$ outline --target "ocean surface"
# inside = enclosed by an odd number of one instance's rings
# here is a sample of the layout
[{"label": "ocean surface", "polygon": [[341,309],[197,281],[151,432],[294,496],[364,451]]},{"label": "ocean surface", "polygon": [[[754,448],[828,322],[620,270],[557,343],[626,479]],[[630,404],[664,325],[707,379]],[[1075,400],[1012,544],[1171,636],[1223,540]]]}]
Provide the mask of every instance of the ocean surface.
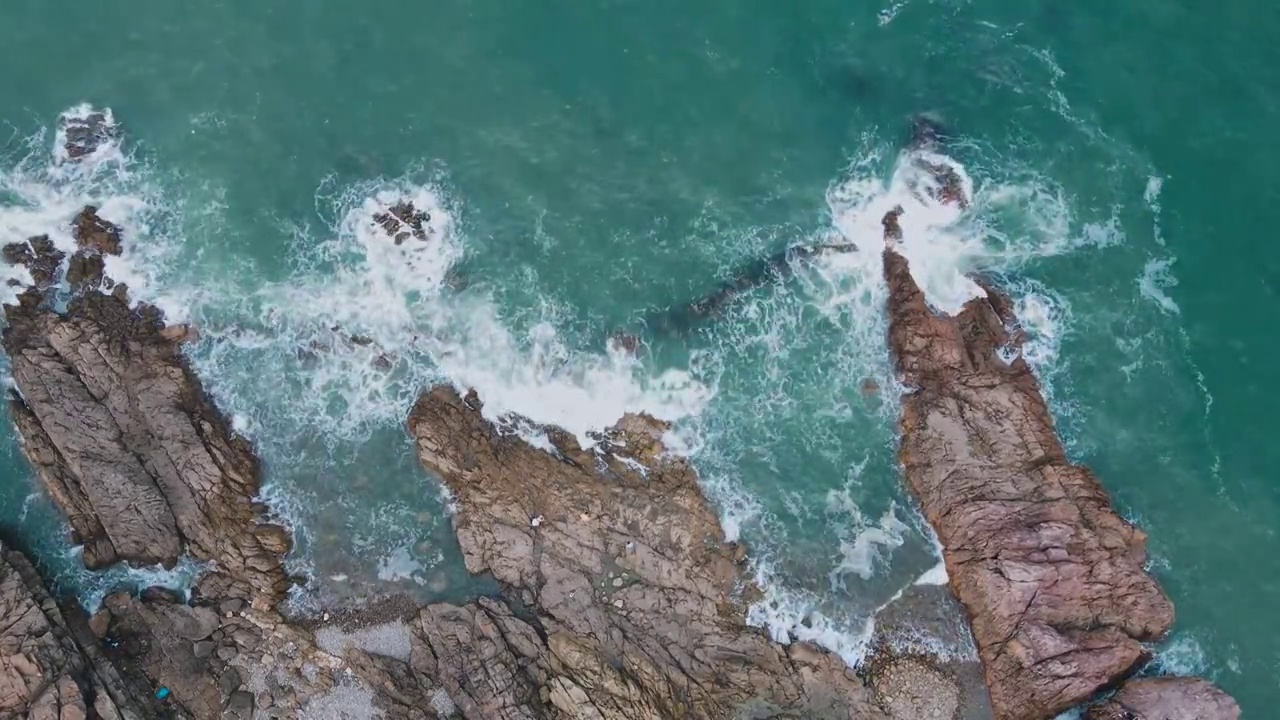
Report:
[{"label": "ocean surface", "polygon": [[[766,596],[750,616],[782,639],[813,639],[857,662],[879,609],[907,586],[941,581],[934,542],[902,489],[894,463],[896,391],[885,343],[878,219],[897,202],[912,202],[910,170],[898,162],[911,116],[924,111],[942,119],[958,139],[947,148],[975,193],[969,213],[918,206],[905,243],[915,272],[938,307],[957,308],[972,292],[966,273],[988,273],[1010,289],[1032,341],[1028,348],[1072,457],[1095,468],[1121,511],[1150,533],[1151,566],[1177,604],[1178,624],[1147,672],[1205,673],[1237,697],[1249,717],[1267,717],[1280,702],[1280,481],[1278,328],[1280,168],[1280,10],[1256,3],[858,0],[755,4],[620,0],[388,0],[383,3],[223,0],[205,2],[5,0],[0,26],[0,243],[47,232],[66,245],[68,220],[86,202],[126,228],[127,251],[108,272],[203,335],[189,353],[206,386],[265,458],[268,500],[300,538],[293,566],[312,580],[293,600],[304,609],[391,590],[456,601],[486,588],[465,576],[449,526],[449,499],[414,460],[402,423],[418,391],[439,381],[477,388],[493,418],[512,411],[586,435],[635,410],[672,421],[671,447],[691,457],[730,534],[748,542]],[[65,587],[92,603],[117,583],[183,585],[198,565],[82,573],[61,522],[20,457],[6,416],[0,431],[0,527],[17,532]],[[644,319],[707,294],[747,263],[794,245],[853,241],[862,251],[827,256],[682,332],[656,332]],[[111,110],[122,139],[73,172],[53,161],[59,115],[85,113],[84,103]],[[430,241],[389,244],[371,216],[402,197],[431,212]],[[610,332],[636,331],[648,345],[638,359],[609,349]],[[970,655],[973,648],[921,634],[915,641],[940,653]],[[536,429],[508,425],[537,443]]]}]

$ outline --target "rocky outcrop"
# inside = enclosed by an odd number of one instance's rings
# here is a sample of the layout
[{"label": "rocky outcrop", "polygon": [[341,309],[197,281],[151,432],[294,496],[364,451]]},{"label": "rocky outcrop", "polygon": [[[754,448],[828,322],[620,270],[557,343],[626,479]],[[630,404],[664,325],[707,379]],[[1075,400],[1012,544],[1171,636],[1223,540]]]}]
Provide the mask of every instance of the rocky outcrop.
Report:
[{"label": "rocky outcrop", "polygon": [[902,381],[910,390],[902,399],[900,460],[906,482],[942,543],[951,588],[968,613],[997,720],[1029,720],[1053,717],[1127,677],[1149,656],[1143,643],[1163,636],[1173,622],[1173,606],[1145,570],[1145,535],[1113,512],[1107,494],[1091,471],[1068,461],[1033,372],[1018,352],[1021,339],[1008,299],[992,288],[951,317],[933,312],[911,274],[907,260],[895,250],[900,209],[885,217],[884,273],[888,286],[889,340]]},{"label": "rocky outcrop", "polygon": [[[837,658],[806,645],[781,646],[744,622],[744,602],[753,592],[741,574],[742,548],[726,543],[687,463],[663,456],[660,424],[629,416],[588,451],[562,432],[549,427],[558,457],[497,431],[479,413],[479,401],[440,387],[422,398],[410,421],[425,463],[438,471],[458,496],[458,532],[470,569],[495,575],[508,588],[503,597],[411,610],[380,631],[394,638],[390,648],[361,642],[362,615],[326,635],[349,633],[351,645],[318,642],[312,625],[287,620],[277,608],[289,583],[281,564],[290,542],[284,529],[262,522],[264,509],[253,502],[261,476],[250,445],[234,434],[203,392],[178,347],[198,335],[192,327],[165,325],[158,310],[129,300],[92,259],[120,252],[121,232],[87,207],[72,223],[80,248],[69,262],[92,263],[88,271],[71,273],[72,299],[59,310],[46,286],[32,286],[5,313],[4,349],[9,352],[14,386],[10,404],[24,451],[53,500],[64,510],[90,568],[121,562],[171,564],[186,553],[210,565],[188,599],[157,590],[109,595],[96,615],[67,623],[44,594],[44,614],[32,615],[26,598],[41,585],[32,572],[12,605],[25,622],[2,625],[5,716],[48,706],[57,718],[93,717],[84,707],[101,704],[100,717],[252,718],[337,716],[342,712],[379,712],[387,718],[726,718],[730,717],[905,718],[882,709],[875,693]],[[63,276],[58,257],[49,282]]]},{"label": "rocky outcrop", "polygon": [[67,159],[74,161],[83,159],[91,155],[101,147],[119,140],[119,129],[109,111],[87,109],[83,112],[69,112],[62,115],[58,124],[62,135],[62,151]]},{"label": "rocky outcrop", "polygon": [[1232,698],[1203,679],[1162,677],[1138,679],[1127,683],[1109,699],[1089,709],[1085,715],[1085,720],[1239,720],[1240,709]]},{"label": "rocky outcrop", "polygon": [[545,430],[556,453],[541,451],[518,437],[500,433],[482,417],[480,399],[473,393],[462,399],[450,388],[437,388],[420,399],[408,421],[424,465],[439,474],[456,498],[455,527],[469,571],[490,574],[532,610],[534,633],[513,629],[512,619],[489,614],[490,622],[516,653],[519,683],[502,685],[524,696],[534,687],[545,705],[567,717],[630,718],[723,718],[743,711],[820,718],[879,717],[869,690],[836,658],[804,643],[785,647],[745,624],[744,602],[754,591],[741,574],[742,547],[725,542],[715,515],[702,495],[688,463],[665,455],[661,442],[664,425],[643,416],[627,416],[590,450],[554,427]]},{"label": "rocky outcrop", "polygon": [[134,699],[132,691],[100,653],[85,652],[76,643],[67,622],[26,557],[0,544],[0,718],[30,718],[34,720],[76,720],[95,717],[105,720],[131,720],[156,717],[153,707]]},{"label": "rocky outcrop", "polygon": [[401,200],[394,204],[385,211],[373,214],[373,219],[383,230],[388,236],[392,237],[396,245],[402,244],[411,237],[421,241],[428,241],[431,229],[424,224],[430,222],[431,216],[429,212],[418,210],[410,200]]},{"label": "rocky outcrop", "polygon": [[[122,297],[89,290],[70,300],[64,312],[57,312],[29,292],[18,306],[5,307],[4,347],[10,357],[15,390],[10,402],[25,452],[53,499],[65,510],[90,569],[121,561],[172,565],[184,551],[216,567],[201,582],[200,591],[218,597],[239,597],[273,605],[289,587],[279,559],[290,543],[284,529],[259,521],[265,509],[252,503],[260,484],[259,466],[247,441],[235,436],[208,400],[179,350],[177,337],[166,329],[157,310],[142,305],[132,309]],[[118,251],[119,231],[88,209],[77,218],[77,234],[86,244],[107,252]]]}]

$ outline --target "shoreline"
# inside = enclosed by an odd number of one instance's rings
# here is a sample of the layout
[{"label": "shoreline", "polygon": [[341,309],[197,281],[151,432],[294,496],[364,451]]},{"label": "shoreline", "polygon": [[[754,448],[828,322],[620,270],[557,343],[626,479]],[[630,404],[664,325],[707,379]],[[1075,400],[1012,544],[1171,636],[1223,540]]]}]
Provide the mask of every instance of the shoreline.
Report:
[{"label": "shoreline", "polygon": [[[746,622],[746,609],[758,591],[744,571],[745,546],[728,542],[689,462],[664,453],[663,423],[641,415],[625,415],[589,450],[561,428],[542,427],[554,452],[498,432],[481,414],[483,398],[442,385],[423,391],[406,422],[420,462],[449,488],[459,508],[452,522],[468,572],[494,576],[502,593],[454,605],[387,598],[360,609],[289,619],[279,609],[291,582],[282,564],[292,540],[255,500],[261,472],[256,454],[204,393],[180,346],[194,336],[189,326],[166,326],[156,308],[128,306],[128,290],[102,274],[102,256],[120,252],[121,232],[86,207],[73,222],[79,249],[68,257],[36,239],[5,248],[5,258],[29,267],[32,283],[6,311],[5,348],[15,364],[12,406],[25,454],[84,545],[90,569],[123,561],[172,563],[185,554],[216,566],[196,583],[189,603],[156,589],[110,595],[93,618],[59,612],[20,553],[4,552],[2,607],[17,608],[53,640],[0,659],[0,714],[95,705],[99,717],[320,717],[353,703],[394,718],[684,718],[775,717],[970,720],[992,716],[985,695],[992,688],[997,720],[1045,717],[1065,699],[1018,706],[1008,698],[984,632],[976,631],[987,674],[984,686],[973,663],[945,663],[918,653],[892,651],[882,635],[876,650],[859,669],[809,643],[780,644]],[[1108,720],[1111,707],[1141,708],[1188,689],[1138,680],[1087,716]],[[69,163],[108,137],[100,113],[67,130]],[[950,586],[978,628],[991,610],[973,599],[945,541]],[[74,297],[63,312],[48,303],[64,264]],[[911,350],[927,333],[903,339],[890,324],[899,363],[912,373]],[[1107,679],[1073,695],[1075,706],[1118,679],[1109,669]],[[887,249],[886,269],[909,296],[910,271],[891,265]],[[905,480],[916,490],[913,453],[904,451]],[[890,308],[892,318],[916,300],[899,298]],[[417,212],[410,203],[393,214],[412,220]],[[884,226],[889,241],[898,216],[890,213]],[[389,242],[402,242],[397,225],[386,229]],[[1198,684],[1194,691],[1216,703],[1218,696]],[[904,419],[903,447],[915,436]]]}]

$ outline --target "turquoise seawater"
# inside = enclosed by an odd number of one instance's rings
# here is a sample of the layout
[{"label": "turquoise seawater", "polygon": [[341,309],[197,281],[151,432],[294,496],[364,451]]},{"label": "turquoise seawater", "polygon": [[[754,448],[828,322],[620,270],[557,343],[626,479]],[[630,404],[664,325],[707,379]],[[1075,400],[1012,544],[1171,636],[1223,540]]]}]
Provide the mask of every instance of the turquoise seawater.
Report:
[{"label": "turquoise seawater", "polygon": [[[1162,2],[810,1],[736,6],[655,0],[352,2],[215,0],[194,4],[139,0],[94,5],[8,0],[0,10],[0,242],[48,231],[65,243],[65,222],[87,201],[127,228],[129,252],[112,270],[146,299],[204,330],[191,358],[215,397],[264,455],[270,499],[300,535],[297,568],[313,577],[302,604],[395,589],[454,599],[478,590],[461,569],[440,488],[416,464],[401,425],[418,390],[442,379],[479,388],[494,416],[510,409],[584,434],[636,409],[672,420],[674,447],[691,455],[730,532],[747,541],[768,597],[752,614],[780,637],[814,638],[856,660],[869,617],[906,585],[935,578],[936,554],[896,476],[893,395],[878,273],[879,215],[907,195],[898,153],[912,114],[936,113],[959,138],[948,151],[974,184],[973,210],[908,230],[913,269],[942,308],[964,300],[964,272],[997,274],[1012,291],[1033,340],[1030,349],[1073,457],[1097,470],[1121,511],[1149,532],[1152,566],[1177,605],[1179,622],[1152,671],[1203,672],[1235,695],[1251,718],[1280,705],[1280,566],[1277,420],[1270,398],[1280,392],[1274,317],[1280,278],[1275,128],[1280,126],[1280,12],[1263,5]],[[748,262],[797,243],[854,241],[868,250],[825,259],[680,335],[638,331],[649,345],[638,360],[607,350],[608,333],[710,291]],[[16,448],[6,419],[0,521],[38,549],[42,563],[87,599],[131,573],[87,579]],[[111,108],[124,142],[73,174],[50,164],[58,115],[84,103]],[[371,228],[372,213],[403,196],[432,211],[432,240],[395,248]],[[154,569],[138,582],[182,581]]]}]

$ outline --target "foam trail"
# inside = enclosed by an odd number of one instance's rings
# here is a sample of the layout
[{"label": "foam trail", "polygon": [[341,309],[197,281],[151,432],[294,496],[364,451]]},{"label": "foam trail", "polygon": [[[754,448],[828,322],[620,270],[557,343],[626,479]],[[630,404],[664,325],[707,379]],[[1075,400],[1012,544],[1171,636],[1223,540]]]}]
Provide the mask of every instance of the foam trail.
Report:
[{"label": "foam trail", "polygon": [[[384,187],[355,186],[337,198],[339,219],[330,238],[318,242],[302,237],[294,245],[298,271],[287,283],[262,289],[238,313],[255,316],[254,328],[221,335],[225,348],[212,365],[230,364],[241,351],[270,357],[273,364],[293,365],[298,349],[320,349],[308,358],[306,391],[292,411],[346,439],[357,439],[371,427],[399,423],[422,386],[443,380],[480,393],[488,419],[499,421],[508,414],[519,414],[539,423],[558,425],[578,436],[583,445],[590,445],[592,432],[604,429],[629,411],[641,411],[672,421],[699,411],[711,394],[686,371],[674,369],[651,373],[635,358],[621,352],[585,352],[568,347],[551,320],[538,321],[521,333],[512,329],[493,300],[479,291],[458,294],[446,285],[463,254],[463,241],[440,186],[399,181]],[[401,199],[430,214],[427,242],[411,239],[396,246],[373,218]],[[347,342],[342,336],[366,338],[368,342]]]},{"label": "foam trail", "polygon": [[1152,301],[1166,314],[1176,315],[1180,313],[1180,309],[1175,302],[1165,291],[1177,285],[1177,279],[1172,275],[1171,268],[1174,261],[1171,257],[1161,259],[1150,259],[1144,266],[1143,271],[1137,282],[1141,295]]}]

